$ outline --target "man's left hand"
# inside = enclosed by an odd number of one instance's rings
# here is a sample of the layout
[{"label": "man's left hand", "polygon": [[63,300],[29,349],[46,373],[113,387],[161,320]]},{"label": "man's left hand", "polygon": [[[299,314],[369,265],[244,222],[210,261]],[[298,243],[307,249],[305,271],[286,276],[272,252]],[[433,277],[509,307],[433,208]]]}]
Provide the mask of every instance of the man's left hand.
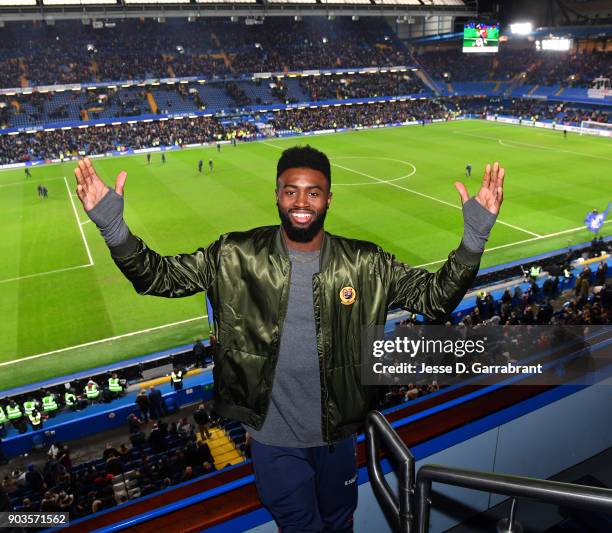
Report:
[{"label": "man's left hand", "polygon": [[[503,189],[505,170],[496,160],[493,167],[487,163],[480,190],[475,197],[476,201],[494,215],[498,214],[503,201]],[[455,182],[455,186],[461,198],[462,204],[468,201],[470,197],[466,187],[462,182]]]}]

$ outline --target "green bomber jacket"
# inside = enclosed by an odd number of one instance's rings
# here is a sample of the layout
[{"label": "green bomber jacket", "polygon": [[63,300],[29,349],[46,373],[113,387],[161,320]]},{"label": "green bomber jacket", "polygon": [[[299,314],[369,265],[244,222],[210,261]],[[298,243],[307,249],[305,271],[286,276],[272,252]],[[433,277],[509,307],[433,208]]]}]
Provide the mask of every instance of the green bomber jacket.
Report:
[{"label": "green bomber jacket", "polygon": [[[217,341],[214,357],[214,379],[215,409],[220,414],[260,429],[265,419],[270,400],[284,319],[287,308],[291,268],[286,246],[279,226],[268,226],[223,235],[213,243],[190,254],[163,256],[148,248],[142,240],[131,234],[125,243],[110,250],[114,261],[140,294],[167,297],[185,297],[205,290],[214,310]],[[361,386],[361,346],[363,328],[384,324],[388,309],[400,307],[433,319],[443,319],[457,306],[476,276],[481,254],[472,252],[463,245],[451,252],[443,266],[435,273],[405,265],[375,244],[336,236],[325,232],[320,258],[320,273],[313,275],[313,297],[321,386],[322,435],[327,443],[335,442],[355,432],[362,424],[369,409],[373,408],[380,397],[380,388]]]}]

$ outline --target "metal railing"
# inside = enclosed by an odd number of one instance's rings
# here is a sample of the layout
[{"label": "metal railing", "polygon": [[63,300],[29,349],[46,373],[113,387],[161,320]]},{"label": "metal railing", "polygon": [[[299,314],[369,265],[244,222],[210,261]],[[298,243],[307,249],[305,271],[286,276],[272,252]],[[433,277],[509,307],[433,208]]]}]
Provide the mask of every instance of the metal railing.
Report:
[{"label": "metal railing", "polygon": [[[420,468],[415,483],[415,459],[410,451],[381,413],[372,410],[366,420],[366,436],[367,466],[373,490],[386,517],[394,531],[405,533],[417,532],[424,533],[428,532],[431,507],[431,484],[434,482],[504,495],[513,498],[509,517],[503,521],[502,529],[506,531],[515,531],[515,516],[518,497],[587,510],[612,514],[612,489],[564,483],[532,478],[462,469],[437,465],[426,465]],[[394,494],[385,479],[379,459],[380,451],[380,440],[384,443],[394,462],[399,462],[399,494]]]}]

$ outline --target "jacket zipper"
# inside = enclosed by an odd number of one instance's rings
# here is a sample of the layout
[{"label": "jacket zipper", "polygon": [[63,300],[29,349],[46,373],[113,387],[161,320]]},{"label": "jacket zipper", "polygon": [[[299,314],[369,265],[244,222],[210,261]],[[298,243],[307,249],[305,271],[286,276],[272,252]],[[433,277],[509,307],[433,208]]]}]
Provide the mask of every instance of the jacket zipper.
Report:
[{"label": "jacket zipper", "polygon": [[[321,390],[322,397],[324,397],[324,406],[325,412],[321,414],[325,417],[325,433],[323,436],[324,440],[329,440],[329,428],[328,395],[325,361],[325,345],[326,341],[321,326],[321,320],[320,318],[323,313],[324,309],[323,297],[321,296],[322,288],[321,290],[322,285],[319,274],[316,274],[312,277],[317,279],[319,292],[319,316],[316,315],[316,310],[313,309],[315,312],[316,334],[321,338],[321,343],[322,347],[321,354],[320,370],[323,378],[323,382]],[[313,297],[313,305],[315,300]]]},{"label": "jacket zipper", "polygon": [[288,265],[288,269],[287,282],[283,288],[283,294],[284,300],[281,304],[281,314],[278,321],[279,327],[277,341],[276,353],[272,375],[270,383],[269,397],[264,415],[264,421],[269,410],[269,406],[272,399],[272,392],[280,349],[280,345],[288,304],[288,293],[291,281],[291,263],[289,260]]}]

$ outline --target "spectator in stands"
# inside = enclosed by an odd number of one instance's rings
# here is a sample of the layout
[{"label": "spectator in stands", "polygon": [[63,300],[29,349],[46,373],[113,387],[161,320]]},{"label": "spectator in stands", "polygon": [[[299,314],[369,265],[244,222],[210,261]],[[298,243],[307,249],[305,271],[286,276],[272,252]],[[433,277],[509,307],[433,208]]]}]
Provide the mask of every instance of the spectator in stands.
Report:
[{"label": "spectator in stands", "polygon": [[[160,431],[164,438],[169,435],[169,427],[167,422],[163,420],[158,420],[157,425]],[[172,428],[176,429],[176,426],[172,424]]]},{"label": "spectator in stands", "polygon": [[194,475],[192,466],[187,466],[183,472],[180,479],[181,482],[187,481],[191,479],[193,479]]},{"label": "spectator in stands", "polygon": [[11,476],[9,475],[5,475],[5,476],[2,483],[2,489],[8,494],[10,494],[17,491],[19,488],[17,484],[15,479]]},{"label": "spectator in stands", "polygon": [[12,472],[12,476],[16,483],[19,488],[22,489],[26,487],[27,485],[26,477],[27,471],[22,471],[19,469],[17,469]]},{"label": "spectator in stands", "polygon": [[60,491],[58,497],[58,504],[60,512],[70,512],[74,503],[74,495],[66,493],[66,491]]},{"label": "spectator in stands", "polygon": [[29,498],[23,498],[21,506],[21,511],[24,512],[30,512],[35,511],[32,502]]},{"label": "spectator in stands", "polygon": [[58,496],[50,491],[46,491],[44,495],[43,499],[41,500],[40,507],[41,512],[55,512],[59,511],[59,501]]},{"label": "spectator in stands", "polygon": [[176,426],[178,435],[184,439],[188,439],[192,436],[194,431],[193,426],[188,420],[187,418],[183,418],[178,421]]},{"label": "spectator in stands", "polygon": [[209,474],[214,472],[217,470],[213,462],[204,462],[202,466],[203,466],[203,475]]},{"label": "spectator in stands", "polygon": [[128,425],[129,433],[132,434],[140,431],[142,427],[143,423],[135,414],[136,413],[131,413],[128,417],[127,422],[128,420]]},{"label": "spectator in stands", "polygon": [[34,464],[29,464],[27,468],[27,472],[25,475],[25,480],[28,488],[35,492],[41,492],[45,488],[44,479],[42,475]]},{"label": "spectator in stands", "polygon": [[59,456],[61,449],[60,445],[55,440],[51,445],[47,453],[49,459],[53,460],[57,460]]},{"label": "spectator in stands", "polygon": [[590,289],[590,285],[588,276],[580,276],[576,283],[576,297],[577,301],[581,304],[585,303],[589,295]]},{"label": "spectator in stands", "polygon": [[193,416],[195,421],[198,426],[198,430],[200,434],[201,439],[204,440],[211,437],[211,432],[210,434],[209,427],[211,422],[210,417],[206,409],[205,404],[200,404],[197,409]]},{"label": "spectator in stands", "polygon": [[130,450],[129,449],[125,443],[122,443],[118,451],[119,456],[121,457],[124,462],[129,459],[130,454]]},{"label": "spectator in stands", "polygon": [[150,403],[148,398],[146,389],[141,389],[139,393],[136,398],[135,402],[140,410],[141,416],[144,422],[148,422],[149,418]]},{"label": "spectator in stands", "polygon": [[154,453],[159,453],[164,451],[167,449],[167,445],[164,433],[160,428],[158,424],[154,424],[148,439],[149,444],[153,450]]},{"label": "spectator in stands", "polygon": [[596,273],[596,284],[597,286],[601,286],[605,285],[606,276],[607,276],[608,265],[606,261],[602,260],[599,264]]},{"label": "spectator in stands", "polygon": [[55,460],[48,460],[45,464],[43,468],[43,477],[46,487],[52,487],[56,485],[61,474],[62,476],[65,472],[64,468]]},{"label": "spectator in stands", "polygon": [[71,450],[68,445],[64,445],[61,452],[59,456],[58,462],[63,466],[66,471],[70,472],[72,468]]},{"label": "spectator in stands", "polygon": [[[403,265],[373,245],[324,235],[324,219],[332,199],[330,159],[310,146],[285,149],[277,165],[276,197],[281,226],[230,234],[191,255],[160,256],[131,234],[123,219],[123,194],[127,173],[121,172],[112,191],[99,179],[89,160],[80,161],[75,173],[78,181],[77,193],[87,213],[101,230],[116,263],[140,292],[160,296],[179,297],[207,290],[214,310],[229,295],[243,294],[240,306],[251,309],[249,324],[235,330],[230,323],[223,330],[227,338],[219,339],[221,346],[232,346],[215,362],[220,380],[215,381],[216,409],[240,420],[252,435],[252,455],[260,498],[273,515],[279,527],[306,530],[314,528],[347,529],[352,527],[352,516],[357,504],[357,484],[344,482],[356,475],[354,432],[360,424],[355,413],[364,418],[377,399],[363,389],[356,372],[353,380],[336,379],[318,364],[315,319],[333,339],[334,356],[354,366],[362,359],[358,332],[367,309],[368,321],[384,322],[388,307],[395,303],[437,319],[448,316],[475,278],[488,235],[501,206],[505,171],[497,164],[487,166],[480,191],[471,200],[464,184],[455,184],[463,206],[465,224],[463,242],[436,274]],[[345,286],[339,293],[335,287],[343,280],[369,277],[368,287]],[[334,330],[332,316],[355,304],[342,328]],[[316,502],[323,497],[330,505],[322,518]],[[319,304],[323,293],[331,296],[325,307]],[[286,279],[290,264],[293,268],[291,283]],[[320,260],[330,268],[319,273]],[[301,289],[314,282],[315,291]],[[287,474],[278,476],[279,467]]]},{"label": "spectator in stands", "polygon": [[166,410],[164,401],[160,390],[151,385],[149,391],[149,395],[148,395],[151,417],[156,420],[160,419],[160,418],[166,414]]},{"label": "spectator in stands", "polygon": [[106,473],[114,475],[112,476],[119,475],[124,472],[124,466],[122,461],[118,454],[114,455],[111,455],[106,462]]},{"label": "spectator in stands", "polygon": [[197,444],[198,459],[198,463],[202,463],[207,462],[214,464],[214,460],[209,446],[206,442],[200,440]]},{"label": "spectator in stands", "polygon": [[101,499],[94,499],[91,505],[91,511],[92,513],[96,513],[102,510],[103,508],[103,503]]},{"label": "spectator in stands", "polygon": [[111,457],[115,456],[119,456],[119,453],[115,447],[110,443],[106,443],[105,449],[103,453],[102,458],[105,462],[106,461]]}]

